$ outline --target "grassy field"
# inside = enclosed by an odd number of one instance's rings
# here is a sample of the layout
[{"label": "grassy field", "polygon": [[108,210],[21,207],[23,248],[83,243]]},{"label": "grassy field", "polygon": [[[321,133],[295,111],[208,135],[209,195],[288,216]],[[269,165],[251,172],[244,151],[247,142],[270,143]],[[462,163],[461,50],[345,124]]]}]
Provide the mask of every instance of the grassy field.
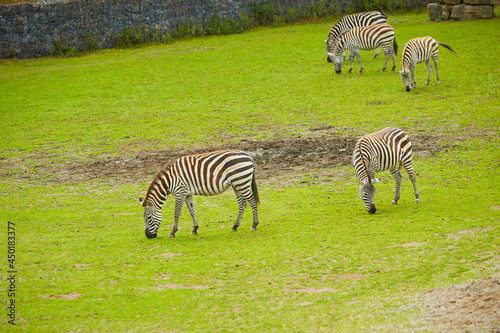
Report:
[{"label": "grassy field", "polygon": [[[0,152],[1,238],[5,254],[8,249],[8,221],[15,223],[15,262],[3,261],[0,300],[4,305],[14,298],[16,306],[16,326],[9,324],[5,305],[0,331],[67,332],[295,331],[299,332],[422,331],[480,331],[500,326],[500,318],[483,309],[473,312],[488,316],[494,326],[475,319],[449,327],[428,314],[431,306],[422,299],[426,292],[497,276],[500,270],[499,60],[500,44],[499,19],[464,22],[430,23],[425,12],[390,16],[401,51],[408,39],[429,35],[455,48],[458,58],[441,47],[439,60],[441,84],[436,84],[434,72],[429,86],[424,86],[428,71],[424,63],[417,66],[417,89],[407,93],[397,72],[380,73],[384,58],[371,59],[373,51],[361,51],[365,74],[345,73],[336,75],[332,64],[327,63],[324,39],[334,21],[255,29],[239,35],[201,38],[133,49],[104,50],[71,58],[0,59]],[[137,198],[144,195],[156,169],[139,181],[110,177],[77,181],[63,179],[69,167],[84,169],[98,161],[135,159],[138,154],[164,149],[183,150],[219,145],[227,147],[245,140],[294,140],[322,135],[313,129],[324,126],[330,134],[355,137],[390,126],[402,128],[410,135],[426,136],[443,148],[431,154],[419,154],[413,161],[422,202],[416,206],[406,173],[399,206],[390,206],[395,187],[389,172],[380,174],[390,180],[377,186],[377,213],[369,216],[357,194],[358,184],[351,166],[324,168],[257,180],[261,199],[258,230],[251,233],[251,209],[246,212],[238,233],[229,232],[238,210],[232,190],[217,197],[195,197],[200,228],[197,236],[190,236],[192,221],[184,208],[176,238],[168,239],[173,217],[173,199],[163,209],[164,222],[155,240],[145,238],[142,210]],[[15,265],[15,297],[8,297],[10,265]],[[396,69],[402,69],[400,53]]]}]

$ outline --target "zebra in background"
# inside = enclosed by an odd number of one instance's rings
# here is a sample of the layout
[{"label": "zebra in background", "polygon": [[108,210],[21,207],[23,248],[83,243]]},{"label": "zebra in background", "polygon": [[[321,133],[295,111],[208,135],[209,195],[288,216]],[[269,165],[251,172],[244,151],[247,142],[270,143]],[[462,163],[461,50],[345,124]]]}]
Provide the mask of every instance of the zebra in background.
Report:
[{"label": "zebra in background", "polygon": [[178,228],[178,222],[182,207],[185,201],[193,221],[194,227],[191,234],[196,236],[199,225],[196,218],[192,195],[210,196],[222,193],[230,187],[234,189],[237,199],[239,212],[231,231],[237,231],[248,201],[253,211],[253,224],[251,231],[256,230],[258,219],[257,205],[260,201],[254,175],[254,163],[252,159],[247,153],[237,150],[223,150],[182,157],[160,170],[155,176],[148,189],[144,200],[139,198],[144,208],[145,234],[149,238],[155,238],[162,220],[161,208],[169,194],[175,195],[174,227],[169,237],[173,238]]},{"label": "zebra in background", "polygon": [[394,178],[396,183],[396,190],[394,199],[391,204],[396,205],[400,197],[400,190],[402,178],[400,171],[404,166],[413,185],[417,204],[421,202],[416,185],[416,179],[412,167],[412,147],[410,139],[402,130],[395,128],[386,128],[375,133],[369,134],[362,137],[356,143],[353,154],[353,164],[357,176],[361,183],[359,195],[371,215],[377,211],[374,202],[375,188],[373,184],[380,182],[381,179],[375,179],[375,172],[389,170]]},{"label": "zebra in background", "polygon": [[393,60],[393,64],[392,71],[394,71],[396,66],[395,56],[397,56],[398,48],[393,27],[385,23],[361,27],[356,27],[340,34],[336,41],[331,53],[328,53],[328,57],[333,60],[336,73],[340,75],[343,61],[341,54],[345,49],[349,49],[352,55],[351,59],[351,65],[348,73],[351,73],[353,67],[354,57],[357,57],[360,68],[360,75],[363,71],[363,67],[360,58],[359,50],[371,50],[381,46],[384,52],[385,58],[384,66],[382,72],[386,69],[389,58],[390,55]]},{"label": "zebra in background", "polygon": [[[439,48],[438,44],[446,48],[451,52],[456,53],[449,45],[438,42],[430,36],[418,38],[412,39],[407,42],[403,50],[402,65],[402,71],[398,72],[402,75],[402,79],[406,89],[408,92],[416,87],[416,83],[414,75],[416,66],[417,63],[425,62],[428,68],[428,78],[425,85],[428,85],[430,81],[432,71],[432,67],[429,59],[432,58],[435,66],[437,81],[439,84],[438,66],[437,62],[438,58]],[[411,78],[409,77],[411,72]]]},{"label": "zebra in background", "polygon": [[[341,33],[355,27],[365,26],[387,22],[387,17],[380,8],[380,11],[365,12],[346,15],[336,23],[332,27],[325,42],[327,45],[327,53],[332,51],[335,41]],[[379,49],[378,47],[373,57],[374,58],[378,55]],[[330,57],[327,57],[327,61],[330,62],[332,61]],[[345,50],[343,54],[343,58],[345,61]]]}]

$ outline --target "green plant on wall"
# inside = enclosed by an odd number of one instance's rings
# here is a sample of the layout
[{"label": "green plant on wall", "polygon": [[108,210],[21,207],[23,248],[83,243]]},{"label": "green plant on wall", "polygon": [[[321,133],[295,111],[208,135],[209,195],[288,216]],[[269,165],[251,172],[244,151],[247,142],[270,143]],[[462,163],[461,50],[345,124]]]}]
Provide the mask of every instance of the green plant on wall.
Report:
[{"label": "green plant on wall", "polygon": [[61,40],[59,39],[54,39],[54,44],[51,50],[50,54],[52,55],[56,55],[58,54],[64,56],[74,56],[76,52],[76,48],[66,45],[62,44]]},{"label": "green plant on wall", "polygon": [[363,0],[360,6],[360,11],[370,11],[379,10],[380,8],[384,9],[391,9],[391,4],[389,0]]},{"label": "green plant on wall", "polygon": [[97,36],[93,33],[89,32],[86,32],[84,35],[84,48],[88,50],[96,50],[98,47],[98,40]]}]

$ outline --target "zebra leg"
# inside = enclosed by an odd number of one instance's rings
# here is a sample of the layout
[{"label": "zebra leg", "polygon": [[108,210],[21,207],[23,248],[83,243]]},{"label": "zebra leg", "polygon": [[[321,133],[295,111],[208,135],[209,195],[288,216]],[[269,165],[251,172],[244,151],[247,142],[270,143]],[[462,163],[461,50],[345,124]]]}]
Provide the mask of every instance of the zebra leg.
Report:
[{"label": "zebra leg", "polygon": [[392,205],[397,205],[397,201],[399,200],[400,196],[400,192],[402,177],[397,167],[390,171],[396,183],[396,188],[394,200],[392,201]]},{"label": "zebra leg", "polygon": [[[343,63],[345,61],[346,51],[345,49],[343,52]],[[350,59],[350,56],[349,57]]]},{"label": "zebra leg", "polygon": [[410,67],[411,77],[411,89],[412,89],[416,88],[415,71],[415,66],[411,66],[413,67]]},{"label": "zebra leg", "polygon": [[425,85],[429,85],[430,79],[431,79],[432,67],[430,61],[430,59],[427,59],[425,62],[428,68],[428,78],[426,83],[425,84]]},{"label": "zebra leg", "polygon": [[237,198],[238,206],[238,210],[239,210],[237,218],[231,230],[231,231],[236,232],[238,227],[240,226],[240,223],[247,204],[245,199],[239,191],[235,188],[233,188],[235,192]]},{"label": "zebra leg", "polygon": [[436,74],[437,80],[438,85],[440,82],[438,72],[438,63],[437,65],[438,61],[437,56],[435,57],[433,57],[433,60],[435,67]]},{"label": "zebra leg", "polygon": [[199,225],[197,221],[195,213],[195,209],[193,199],[191,195],[188,196],[187,195],[185,201],[191,216],[193,220],[193,224],[194,226],[191,235],[197,235],[197,231],[199,227]]},{"label": "zebra leg", "polygon": [[254,231],[255,231],[259,222],[258,221],[258,208],[257,203],[254,198],[253,196],[249,199],[248,200],[252,208],[253,214],[253,224],[251,229],[249,230]]},{"label": "zebra leg", "polygon": [[373,58],[376,58],[379,52],[380,47],[377,47],[376,50],[375,55],[374,53]]},{"label": "zebra leg", "polygon": [[349,73],[351,73],[352,69],[353,69],[354,57],[356,57],[360,66],[360,70],[359,74],[362,74],[363,72],[363,67],[360,58],[359,50],[352,50],[351,66],[348,72]]},{"label": "zebra leg", "polygon": [[174,221],[174,225],[172,231],[169,236],[169,238],[174,238],[176,233],[178,229],[178,222],[182,207],[184,202],[186,198],[186,194],[175,195],[175,202]]},{"label": "zebra leg", "polygon": [[415,196],[416,198],[415,203],[420,203],[421,201],[419,195],[419,193],[416,186],[416,178],[412,169],[412,167],[410,163],[409,165],[405,165],[405,168],[413,185],[414,189]]},{"label": "zebra leg", "polygon": [[[381,71],[381,72],[385,72],[389,58],[392,55],[390,47],[389,49],[383,48],[384,53],[385,57],[385,62],[382,70]],[[394,57],[393,58],[394,60]]]}]

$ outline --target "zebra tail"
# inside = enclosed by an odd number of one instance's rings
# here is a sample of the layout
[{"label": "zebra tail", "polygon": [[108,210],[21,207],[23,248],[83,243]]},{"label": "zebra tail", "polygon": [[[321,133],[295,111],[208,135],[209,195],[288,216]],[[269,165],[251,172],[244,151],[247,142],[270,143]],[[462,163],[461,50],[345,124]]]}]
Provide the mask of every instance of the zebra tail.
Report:
[{"label": "zebra tail", "polygon": [[382,7],[380,5],[378,9],[381,14],[385,16],[386,20],[387,19],[387,15],[382,11]]},{"label": "zebra tail", "polygon": [[449,45],[442,43],[438,42],[438,44],[446,48],[450,51],[453,52],[457,57],[457,54]]},{"label": "zebra tail", "polygon": [[260,200],[258,192],[257,185],[255,180],[255,176],[253,174],[252,179],[251,187],[254,198],[258,205],[259,202],[260,204]]},{"label": "zebra tail", "polygon": [[396,41],[396,40],[395,36],[393,42],[393,48],[395,53],[396,59],[398,55],[398,45]]}]

